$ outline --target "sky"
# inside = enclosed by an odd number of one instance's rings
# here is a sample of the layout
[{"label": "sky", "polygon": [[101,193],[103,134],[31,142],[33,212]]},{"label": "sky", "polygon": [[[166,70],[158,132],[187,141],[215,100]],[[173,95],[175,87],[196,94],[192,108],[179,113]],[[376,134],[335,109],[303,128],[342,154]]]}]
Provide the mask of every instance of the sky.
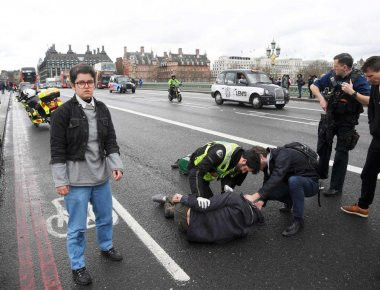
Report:
[{"label": "sky", "polygon": [[67,53],[69,43],[75,53],[84,53],[88,44],[92,50],[103,45],[108,55],[114,61],[123,55],[124,45],[130,51],[138,51],[142,45],[146,50],[162,56],[164,51],[175,53],[182,47],[184,53],[192,53],[198,48],[202,54],[206,52],[211,62],[222,56],[229,55],[255,57],[265,56],[265,50],[273,39],[281,48],[280,58],[324,59],[329,60],[341,52],[348,52],[357,60],[374,55],[380,55],[380,10],[376,0],[351,0],[339,1],[331,0],[297,1],[217,0],[182,0],[172,1],[137,0],[133,1],[123,0],[102,1],[96,0],[72,0],[56,1],[52,0],[14,1],[5,0],[1,5],[0,25],[2,33],[0,39],[0,70],[12,70],[30,66],[36,67],[39,59],[44,58],[47,48],[54,44],[58,52]]}]

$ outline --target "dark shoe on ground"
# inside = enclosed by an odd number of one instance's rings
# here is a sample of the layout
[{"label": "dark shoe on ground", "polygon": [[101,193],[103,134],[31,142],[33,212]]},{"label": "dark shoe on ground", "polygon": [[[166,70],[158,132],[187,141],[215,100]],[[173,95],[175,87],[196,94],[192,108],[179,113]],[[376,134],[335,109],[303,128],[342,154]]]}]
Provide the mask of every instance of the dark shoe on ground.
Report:
[{"label": "dark shoe on ground", "polygon": [[179,159],[173,164],[171,164],[171,168],[174,169],[180,168],[179,167]]},{"label": "dark shoe on ground", "polygon": [[328,197],[340,195],[342,192],[340,190],[332,189],[331,188],[327,190],[322,190],[322,192],[324,195],[324,196]]},{"label": "dark shoe on ground", "polygon": [[107,258],[113,261],[119,261],[123,260],[123,258],[121,254],[116,250],[115,250],[113,246],[112,248],[107,251],[101,251],[101,254]]},{"label": "dark shoe on ground", "polygon": [[173,218],[174,216],[174,211],[175,207],[174,204],[171,203],[171,195],[170,197],[166,197],[166,200],[164,206],[164,216],[167,218]]},{"label": "dark shoe on ground", "polygon": [[303,222],[302,221],[294,220],[292,224],[286,229],[282,232],[282,235],[286,237],[294,236],[295,235],[302,230],[303,226]]},{"label": "dark shoe on ground", "polygon": [[369,209],[364,209],[358,206],[358,204],[354,204],[352,205],[342,206],[341,209],[344,212],[348,214],[355,215],[365,218],[367,218],[369,213]]},{"label": "dark shoe on ground", "polygon": [[162,194],[157,194],[153,196],[152,195],[152,200],[155,202],[162,204],[164,204],[166,200],[166,196]]},{"label": "dark shoe on ground", "polygon": [[92,281],[92,279],[89,273],[85,267],[75,270],[72,270],[72,274],[74,282],[79,285],[87,285],[91,283]]}]

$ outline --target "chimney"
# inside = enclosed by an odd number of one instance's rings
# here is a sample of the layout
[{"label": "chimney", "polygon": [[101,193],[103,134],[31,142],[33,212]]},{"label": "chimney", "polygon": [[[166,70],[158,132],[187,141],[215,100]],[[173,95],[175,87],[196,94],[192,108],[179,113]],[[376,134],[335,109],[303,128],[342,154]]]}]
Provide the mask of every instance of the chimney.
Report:
[{"label": "chimney", "polygon": [[55,44],[52,44],[52,49],[55,50]]},{"label": "chimney", "polygon": [[100,49],[98,47],[97,49],[97,54],[101,53],[100,52]]},{"label": "chimney", "polygon": [[69,51],[73,50],[71,48],[71,44],[69,44]]},{"label": "chimney", "polygon": [[166,51],[164,53],[164,57],[166,57],[167,59],[168,55]]},{"label": "chimney", "polygon": [[179,55],[182,55],[183,53],[182,48],[179,48],[178,51]]},{"label": "chimney", "polygon": [[128,53],[127,52],[127,48],[128,47],[124,46],[124,54]]},{"label": "chimney", "polygon": [[143,55],[144,53],[144,46],[141,46],[140,49],[140,51]]},{"label": "chimney", "polygon": [[102,53],[105,53],[104,46],[103,44],[102,47]]},{"label": "chimney", "polygon": [[196,56],[199,57],[199,49],[196,49]]},{"label": "chimney", "polygon": [[96,51],[97,50],[93,49],[93,53],[95,56]]}]

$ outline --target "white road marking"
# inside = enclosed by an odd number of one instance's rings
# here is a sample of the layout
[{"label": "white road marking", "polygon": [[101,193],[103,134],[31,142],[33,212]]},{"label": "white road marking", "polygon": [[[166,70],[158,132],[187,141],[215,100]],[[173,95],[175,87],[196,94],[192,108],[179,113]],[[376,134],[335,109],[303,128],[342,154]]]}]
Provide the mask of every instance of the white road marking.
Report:
[{"label": "white road marking", "polygon": [[[315,120],[311,120],[316,122],[304,122],[293,120],[286,119],[280,118],[278,118],[266,116],[264,114],[260,114],[246,113],[236,112],[237,114],[249,116],[256,117],[265,118],[275,120],[290,122],[295,123],[310,125],[315,126],[319,124]],[[296,118],[295,116],[294,118]]]},{"label": "white road marking", "polygon": [[251,113],[255,115],[257,114],[261,115],[265,115],[276,116],[290,118],[304,120],[308,121],[319,122],[319,120],[312,119],[300,117],[292,116],[288,115],[276,114],[263,112],[253,111],[248,111]]},{"label": "white road marking", "polygon": [[185,282],[190,280],[190,278],[182,269],[155,241],[139,224],[119,202],[113,197],[113,208],[118,214],[127,224],[157,259],[170,274],[174,279],[181,282]]},{"label": "white road marking", "polygon": [[[110,108],[128,113],[148,118],[156,120],[170,124],[186,128],[197,131],[216,136],[236,141],[242,143],[264,147],[264,148],[269,147],[274,148],[278,146],[263,143],[240,137],[220,132],[188,124],[163,118],[131,110],[121,108],[110,105],[106,105]],[[362,172],[362,168],[350,165],[348,165],[347,170],[351,172],[360,174]],[[334,161],[330,160],[329,165],[332,166]],[[377,178],[380,179],[380,177]]]}]

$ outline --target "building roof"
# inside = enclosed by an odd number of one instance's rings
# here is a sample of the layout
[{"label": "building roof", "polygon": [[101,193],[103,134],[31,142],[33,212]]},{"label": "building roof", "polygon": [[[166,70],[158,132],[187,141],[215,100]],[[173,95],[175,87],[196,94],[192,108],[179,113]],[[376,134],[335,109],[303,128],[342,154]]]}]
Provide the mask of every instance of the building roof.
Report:
[{"label": "building roof", "polygon": [[40,63],[39,67],[47,61],[58,62],[68,62],[68,61],[76,63],[83,62],[93,63],[104,62],[112,62],[112,61],[104,50],[104,45],[101,52],[98,47],[97,51],[90,51],[88,44],[87,49],[85,53],[81,54],[76,53],[72,51],[70,44],[67,53],[61,53],[56,51],[54,43],[46,52],[44,60]]}]

